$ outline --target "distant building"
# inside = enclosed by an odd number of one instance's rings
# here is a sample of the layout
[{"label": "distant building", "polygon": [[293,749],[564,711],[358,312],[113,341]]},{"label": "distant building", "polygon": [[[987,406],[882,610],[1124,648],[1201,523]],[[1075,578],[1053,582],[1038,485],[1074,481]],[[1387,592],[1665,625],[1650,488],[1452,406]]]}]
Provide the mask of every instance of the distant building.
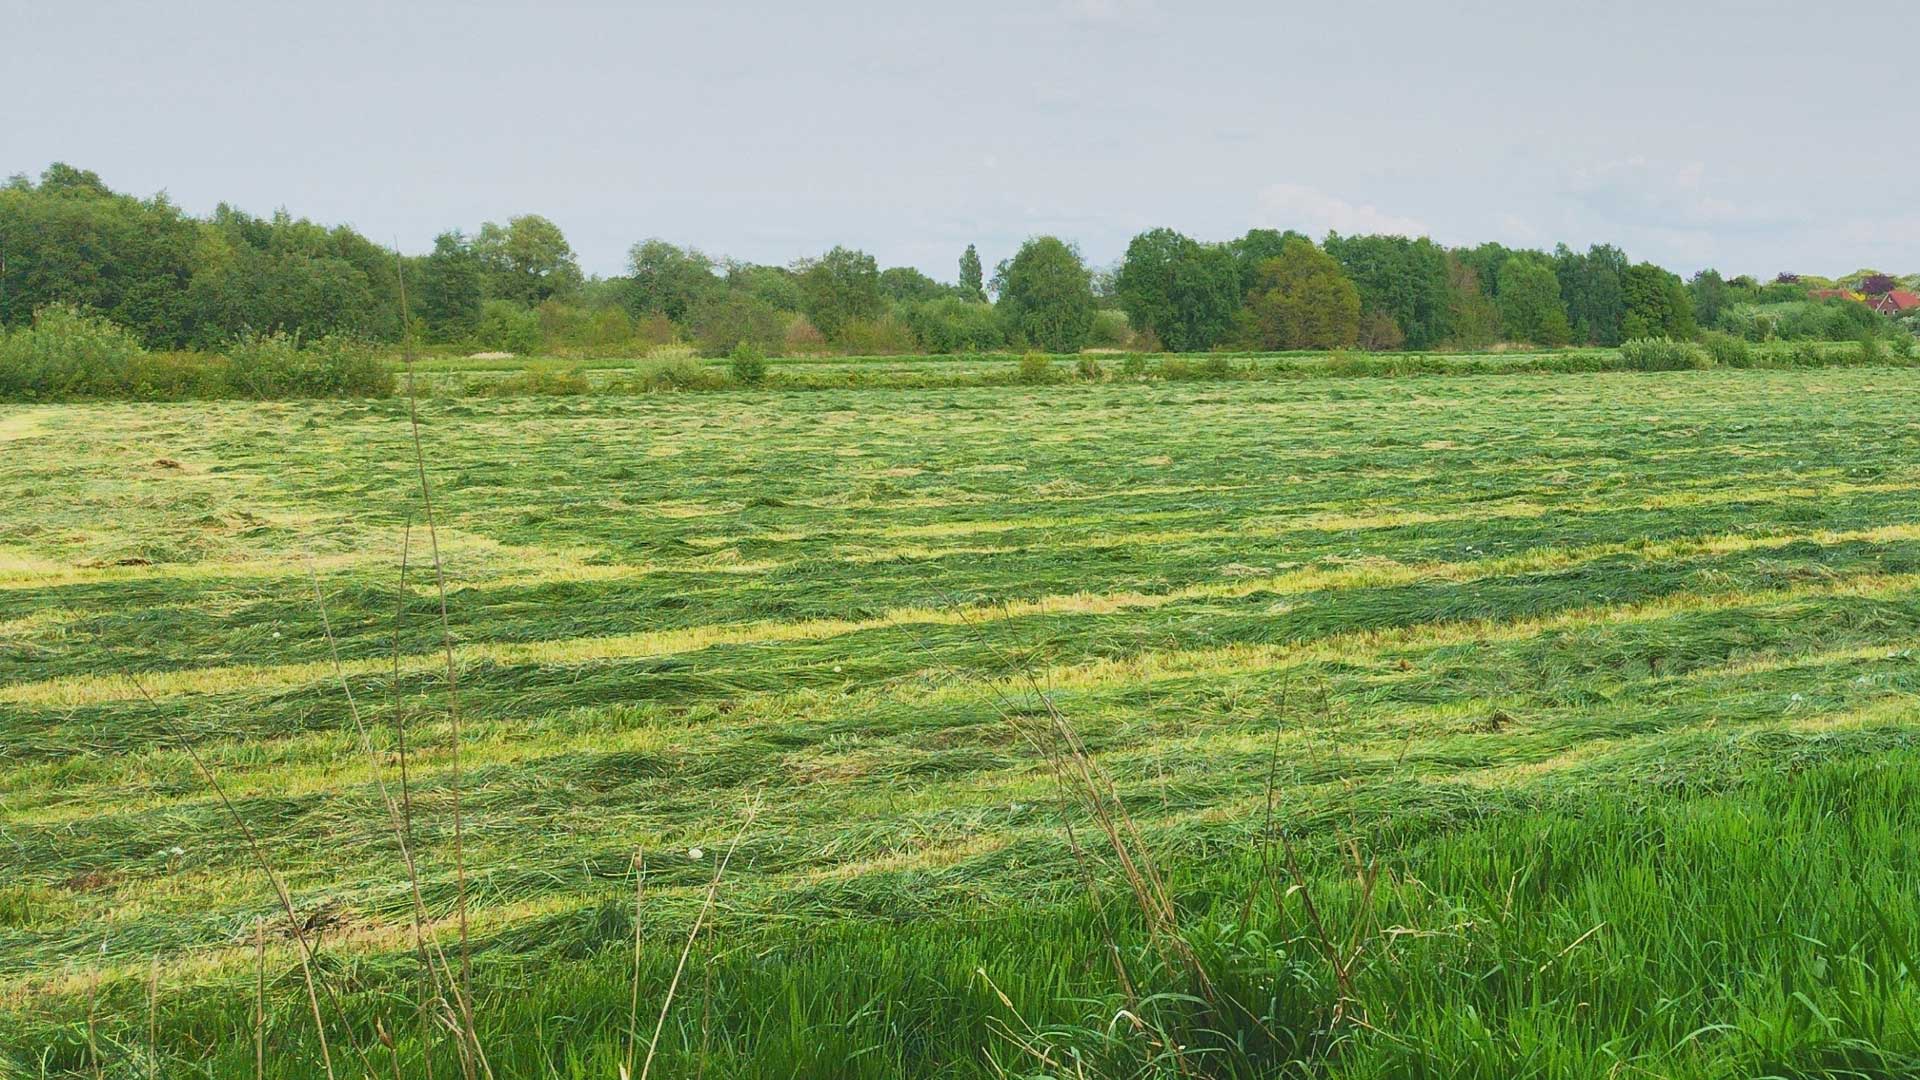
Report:
[{"label": "distant building", "polygon": [[1868,297],[1865,301],[1871,309],[1881,314],[1896,317],[1920,308],[1920,294],[1898,289],[1889,292],[1876,297]]},{"label": "distant building", "polygon": [[1849,299],[1863,304],[1880,314],[1896,317],[1920,308],[1920,294],[1911,291],[1896,289],[1884,294],[1870,296],[1861,292],[1843,289],[1815,289],[1808,293],[1810,298],[1818,300],[1835,299]]}]

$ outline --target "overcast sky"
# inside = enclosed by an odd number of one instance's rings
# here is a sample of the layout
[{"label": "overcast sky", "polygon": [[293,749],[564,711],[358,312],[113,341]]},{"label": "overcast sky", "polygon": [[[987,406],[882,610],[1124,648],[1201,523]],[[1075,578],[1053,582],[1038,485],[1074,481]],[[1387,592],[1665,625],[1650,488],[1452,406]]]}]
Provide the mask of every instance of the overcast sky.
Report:
[{"label": "overcast sky", "polygon": [[440,231],[533,211],[559,222],[590,273],[620,273],[630,244],[655,235],[718,254],[780,264],[842,242],[949,280],[968,241],[991,267],[1031,234],[1058,233],[1105,265],[1139,229],[1166,224],[1203,239],[1226,239],[1254,226],[1425,233],[1451,245],[1493,239],[1516,245],[1607,242],[1682,271],[1843,273],[1861,266],[1920,271],[1919,5],[1705,0],[1462,3],[1113,0],[624,3],[116,2],[0,0],[5,60],[0,173],[37,172],[56,159],[96,171],[117,190],[168,194],[195,214],[225,200],[260,214],[278,207],[418,252]]}]

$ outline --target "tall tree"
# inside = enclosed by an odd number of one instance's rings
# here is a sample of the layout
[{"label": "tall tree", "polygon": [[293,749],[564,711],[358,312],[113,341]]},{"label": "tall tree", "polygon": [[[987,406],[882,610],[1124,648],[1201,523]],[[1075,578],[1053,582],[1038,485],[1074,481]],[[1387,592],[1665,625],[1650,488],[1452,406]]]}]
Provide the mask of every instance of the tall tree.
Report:
[{"label": "tall tree", "polygon": [[1468,268],[1472,271],[1477,279],[1481,290],[1486,296],[1497,299],[1499,274],[1506,261],[1514,252],[1499,243],[1489,241],[1472,248],[1456,249],[1453,254]]},{"label": "tall tree", "polygon": [[557,296],[564,298],[574,293],[584,281],[574,254],[558,225],[541,215],[529,214],[514,217],[504,226],[487,221],[471,243],[487,275],[490,296],[532,306]]},{"label": "tall tree", "polygon": [[1263,349],[1327,349],[1353,346],[1358,338],[1361,302],[1357,288],[1335,259],[1301,236],[1287,239],[1280,254],[1261,265],[1247,298],[1245,318],[1254,341]]},{"label": "tall tree", "polygon": [[1546,256],[1531,252],[1515,252],[1503,261],[1500,272],[1498,298],[1504,329],[1508,339],[1544,347],[1557,347],[1569,343],[1571,332],[1553,265]]},{"label": "tall tree", "polygon": [[1239,272],[1232,253],[1217,245],[1203,245],[1171,229],[1159,228],[1135,236],[1114,279],[1115,294],[1135,331],[1154,334],[1163,346],[1174,351],[1208,350],[1228,333],[1240,304]]},{"label": "tall tree", "polygon": [[875,257],[864,252],[837,246],[818,259],[803,264],[798,273],[803,311],[814,326],[829,339],[837,340],[850,322],[858,320],[877,318],[885,309]]},{"label": "tall tree", "polygon": [[436,340],[461,340],[470,336],[479,323],[485,296],[484,274],[479,258],[464,235],[456,229],[436,236],[433,252],[421,261],[417,294],[418,311]]},{"label": "tall tree", "polygon": [[1076,249],[1054,236],[1042,236],[1028,240],[1011,260],[1000,265],[994,278],[999,298],[997,309],[1011,339],[1054,352],[1077,352],[1084,346],[1093,325],[1095,306],[1090,273]]},{"label": "tall tree", "polygon": [[1448,258],[1449,303],[1452,334],[1451,343],[1462,348],[1473,349],[1485,348],[1498,340],[1501,327],[1500,312],[1493,298],[1482,288],[1479,275],[1461,259],[1451,254]]},{"label": "tall tree", "polygon": [[974,244],[969,243],[960,258],[959,265],[959,284],[961,299],[979,302],[986,301],[982,263]]},{"label": "tall tree", "polygon": [[1642,263],[1630,267],[1621,277],[1626,309],[1622,324],[1623,341],[1644,338],[1669,338],[1675,340],[1689,340],[1697,333],[1690,298],[1679,277],[1651,263]]},{"label": "tall tree", "polygon": [[785,267],[729,261],[726,268],[726,282],[729,289],[744,292],[780,311],[797,313],[801,306],[801,295],[796,275]]},{"label": "tall tree", "polygon": [[692,248],[683,249],[664,240],[652,238],[635,245],[629,251],[627,282],[623,299],[624,305],[634,316],[663,315],[676,322],[685,323],[705,298],[721,290],[722,282],[715,276],[712,262],[707,256]]},{"label": "tall tree", "polygon": [[937,299],[949,294],[949,288],[913,267],[891,267],[881,271],[879,281],[882,294],[890,303],[906,303]]},{"label": "tall tree", "polygon": [[1331,233],[1323,247],[1341,263],[1361,294],[1363,310],[1380,312],[1391,318],[1404,334],[1405,347],[1419,349],[1434,347],[1449,336],[1448,282],[1445,250],[1427,238],[1411,239],[1399,236],[1356,236],[1343,238]]},{"label": "tall tree", "polygon": [[1281,256],[1288,241],[1295,239],[1311,239],[1293,230],[1280,231],[1268,228],[1254,228],[1238,239],[1231,241],[1228,245],[1238,268],[1243,295],[1251,292],[1261,269],[1268,261]]},{"label": "tall tree", "polygon": [[206,231],[160,195],[146,201],[110,191],[96,174],[57,162],[44,171],[37,186],[21,178],[0,188],[0,254],[4,254],[4,278],[0,280],[0,326],[27,325],[38,307],[62,302],[90,309],[134,331],[149,347],[186,345],[190,331],[184,291],[199,262]]},{"label": "tall tree", "polygon": [[1624,251],[1610,245],[1594,245],[1584,254],[1576,253],[1562,243],[1555,250],[1554,267],[1575,342],[1608,346],[1617,345],[1623,338],[1622,321],[1625,315],[1622,279],[1629,265]]},{"label": "tall tree", "polygon": [[1696,273],[1689,283],[1688,287],[1695,320],[1700,326],[1711,327],[1718,325],[1721,315],[1733,304],[1732,289],[1717,270],[1705,269]]}]

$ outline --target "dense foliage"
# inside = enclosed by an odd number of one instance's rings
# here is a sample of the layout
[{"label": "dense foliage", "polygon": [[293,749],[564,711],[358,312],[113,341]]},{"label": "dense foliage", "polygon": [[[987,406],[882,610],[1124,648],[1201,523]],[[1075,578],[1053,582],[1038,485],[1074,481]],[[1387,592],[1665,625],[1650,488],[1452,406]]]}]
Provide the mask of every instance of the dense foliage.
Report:
[{"label": "dense foliage", "polygon": [[363,340],[335,334],[304,342],[283,333],[247,334],[227,344],[219,353],[157,353],[148,351],[131,332],[105,318],[62,304],[38,310],[29,326],[0,334],[0,401],[169,400],[216,398],[276,399],[334,397],[386,397],[396,389],[393,369]]},{"label": "dense foliage", "polygon": [[226,351],[231,343],[278,335],[309,343],[332,337],[394,344],[410,326],[417,341],[452,348],[575,356],[641,356],[661,344],[688,344],[707,357],[728,357],[743,344],[768,355],[1102,348],[1172,352],[1356,346],[1375,351],[1478,350],[1506,341],[1542,347],[1617,346],[1631,338],[1689,340],[1711,331],[1748,341],[1891,339],[1895,352],[1916,327],[1915,312],[1876,313],[1861,301],[1920,283],[1868,268],[1835,280],[1784,273],[1765,283],[1705,269],[1687,281],[1609,245],[1527,252],[1492,243],[1452,250],[1424,237],[1329,234],[1318,243],[1296,231],[1258,227],[1224,243],[1202,241],[1165,227],[1141,232],[1111,268],[1088,266],[1069,242],[1048,236],[1031,239],[987,281],[976,245],[964,247],[953,285],[910,267],[883,267],[871,253],[842,246],[782,266],[723,259],[655,237],[633,245],[623,275],[586,277],[558,223],[534,213],[440,233],[427,254],[403,257],[344,226],[326,227],[281,211],[263,219],[223,204],[204,219],[185,214],[162,194],[146,200],[113,191],[94,173],[55,163],[35,181],[18,175],[0,187],[0,327],[26,328],[37,311],[56,306],[103,316],[149,350]]}]

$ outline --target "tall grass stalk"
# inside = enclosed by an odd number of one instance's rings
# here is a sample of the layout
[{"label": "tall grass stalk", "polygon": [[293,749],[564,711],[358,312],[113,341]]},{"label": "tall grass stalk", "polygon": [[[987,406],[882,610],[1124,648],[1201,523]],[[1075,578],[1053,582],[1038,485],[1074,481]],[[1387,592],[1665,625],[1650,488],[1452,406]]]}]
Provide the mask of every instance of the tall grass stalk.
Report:
[{"label": "tall grass stalk", "polygon": [[[304,984],[314,1022],[324,1072],[329,1080],[337,1080],[312,967],[313,951],[287,888],[267,857],[251,826],[232,803],[215,775],[190,741],[168,721],[162,718],[160,722],[167,735],[183,749],[238,831],[253,859],[270,883],[288,922],[289,930],[295,940]],[[156,710],[156,717],[164,716],[156,701],[137,677],[128,676],[134,690]]]},{"label": "tall grass stalk", "polygon": [[644,938],[643,914],[645,885],[645,865],[643,852],[636,852],[633,861],[635,871],[633,965],[627,1029],[627,1048],[623,1070],[623,1076],[631,1076],[636,1056],[639,1033],[638,1024],[638,1013]]},{"label": "tall grass stalk", "polygon": [[[452,797],[452,822],[460,967],[457,1021],[470,1035],[477,1031],[471,1005],[472,966],[469,924],[467,871],[464,854],[462,730],[458,674],[451,631],[444,567],[438,537],[431,482],[426,469],[420,426],[411,323],[406,317],[407,307],[404,262],[396,256],[410,438],[428,535],[437,596],[442,649],[444,653],[450,733],[449,778]],[[482,1071],[490,1078],[493,1074],[475,1039],[469,1037],[466,1041],[478,1058]]]},{"label": "tall grass stalk", "polygon": [[266,1021],[265,998],[265,971],[266,941],[264,920],[255,920],[255,990],[253,1006],[254,1064],[254,1080],[264,1080],[265,1066],[265,1035]]},{"label": "tall grass stalk", "polygon": [[752,824],[758,812],[758,803],[750,803],[741,825],[726,851],[718,861],[701,905],[671,977],[639,1075],[639,1080],[646,1080],[655,1059],[663,1029],[693,946],[711,913],[724,872],[740,842]]}]

